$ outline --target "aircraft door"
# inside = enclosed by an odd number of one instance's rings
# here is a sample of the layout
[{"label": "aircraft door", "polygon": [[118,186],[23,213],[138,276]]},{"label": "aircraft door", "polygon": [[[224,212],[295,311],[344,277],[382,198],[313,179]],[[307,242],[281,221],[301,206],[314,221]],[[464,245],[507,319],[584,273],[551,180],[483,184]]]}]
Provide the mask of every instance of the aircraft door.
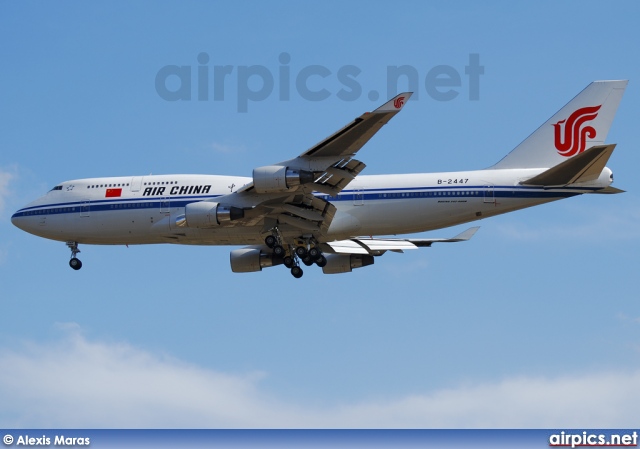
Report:
[{"label": "aircraft door", "polygon": [[136,192],[140,191],[142,184],[143,177],[133,177],[130,184],[130,188],[132,192]]},{"label": "aircraft door", "polygon": [[495,195],[494,186],[492,185],[486,185],[484,188],[484,203],[495,203]]},{"label": "aircraft door", "polygon": [[83,217],[89,217],[90,215],[90,201],[88,200],[84,200],[86,201],[83,201],[80,207],[80,216]]},{"label": "aircraft door", "polygon": [[365,195],[365,190],[366,189],[362,188],[361,189],[355,190],[353,194],[353,205],[356,206],[362,206],[364,205]]},{"label": "aircraft door", "polygon": [[169,215],[170,213],[170,197],[164,197],[161,199],[160,206],[160,213],[165,215]]},{"label": "aircraft door", "polygon": [[[172,197],[163,197],[161,205],[161,213],[167,217],[169,221],[169,229],[177,229],[176,221],[178,217],[180,209],[177,209],[176,202],[172,202]],[[182,209],[182,213],[184,213],[184,209]]]}]

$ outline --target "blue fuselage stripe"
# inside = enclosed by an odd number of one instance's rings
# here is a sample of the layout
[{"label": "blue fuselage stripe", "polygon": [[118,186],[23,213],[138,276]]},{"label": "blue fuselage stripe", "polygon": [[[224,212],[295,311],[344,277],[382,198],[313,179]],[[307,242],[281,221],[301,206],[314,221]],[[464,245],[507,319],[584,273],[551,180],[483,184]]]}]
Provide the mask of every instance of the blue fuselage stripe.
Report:
[{"label": "blue fuselage stripe", "polygon": [[[357,201],[423,199],[477,198],[530,199],[559,199],[571,197],[583,193],[585,189],[575,190],[568,189],[558,190],[543,190],[539,188],[522,186],[448,186],[436,187],[382,188],[362,190],[345,190],[336,197],[332,197],[325,194],[316,194],[321,198],[331,202],[350,201]],[[208,195],[204,196],[172,197],[146,197],[102,199],[46,204],[23,208],[16,212],[13,217],[62,214],[75,214],[83,212],[90,212],[126,210],[157,208],[181,208],[192,202],[215,199],[221,195]]]}]

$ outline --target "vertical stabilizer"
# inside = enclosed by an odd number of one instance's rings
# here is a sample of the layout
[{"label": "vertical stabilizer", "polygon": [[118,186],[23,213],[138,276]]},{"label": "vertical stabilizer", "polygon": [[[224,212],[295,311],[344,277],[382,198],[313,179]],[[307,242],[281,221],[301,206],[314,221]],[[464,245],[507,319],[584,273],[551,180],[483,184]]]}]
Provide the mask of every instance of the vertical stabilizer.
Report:
[{"label": "vertical stabilizer", "polygon": [[616,81],[596,81],[591,83],[581,92],[499,162],[491,168],[496,169],[535,168],[549,168],[561,163],[593,146],[602,145],[606,138],[628,81],[623,79]]}]

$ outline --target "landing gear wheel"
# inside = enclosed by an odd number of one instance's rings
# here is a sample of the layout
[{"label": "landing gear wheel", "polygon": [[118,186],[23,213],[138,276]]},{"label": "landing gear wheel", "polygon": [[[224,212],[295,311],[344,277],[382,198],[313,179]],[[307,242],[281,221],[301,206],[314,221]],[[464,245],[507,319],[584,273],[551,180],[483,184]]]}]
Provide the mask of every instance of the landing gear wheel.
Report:
[{"label": "landing gear wheel", "polygon": [[285,249],[280,245],[275,245],[273,248],[273,254],[278,257],[283,257],[285,254]]},{"label": "landing gear wheel", "polygon": [[321,254],[316,260],[315,262],[318,267],[322,268],[327,265],[327,260],[325,256]]},{"label": "landing gear wheel", "polygon": [[273,248],[276,246],[277,242],[276,236],[270,235],[265,238],[265,243],[269,248]]},{"label": "landing gear wheel", "polygon": [[303,263],[307,266],[311,266],[314,262],[312,258],[308,255],[301,259]]},{"label": "landing gear wheel", "polygon": [[307,256],[307,252],[306,248],[302,246],[298,246],[295,250],[296,255],[298,255],[301,259]]},{"label": "landing gear wheel", "polygon": [[291,274],[296,278],[301,278],[303,274],[303,270],[298,266],[295,266],[291,268]]},{"label": "landing gear wheel", "polygon": [[82,264],[80,260],[76,257],[79,252],[80,254],[80,251],[78,247],[78,243],[74,241],[67,241],[66,244],[68,246],[71,251],[71,258],[69,262],[70,267],[74,269],[75,270],[79,270],[82,266]]},{"label": "landing gear wheel", "polygon": [[294,265],[294,259],[290,256],[286,256],[283,261],[284,265],[288,268],[292,268]]},{"label": "landing gear wheel", "polygon": [[316,260],[321,256],[321,252],[318,248],[314,247],[308,251],[308,255],[315,261]]},{"label": "landing gear wheel", "polygon": [[82,262],[77,258],[74,257],[70,259],[69,264],[71,268],[75,270],[79,270],[82,266]]}]

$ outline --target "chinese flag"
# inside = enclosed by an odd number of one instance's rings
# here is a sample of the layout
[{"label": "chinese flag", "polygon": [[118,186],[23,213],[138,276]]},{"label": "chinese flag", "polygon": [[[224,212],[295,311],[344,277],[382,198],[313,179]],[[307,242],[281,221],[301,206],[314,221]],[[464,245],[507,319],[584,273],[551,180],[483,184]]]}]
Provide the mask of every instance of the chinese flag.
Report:
[{"label": "chinese flag", "polygon": [[106,198],[119,197],[121,197],[122,192],[122,188],[108,188],[106,191]]}]

